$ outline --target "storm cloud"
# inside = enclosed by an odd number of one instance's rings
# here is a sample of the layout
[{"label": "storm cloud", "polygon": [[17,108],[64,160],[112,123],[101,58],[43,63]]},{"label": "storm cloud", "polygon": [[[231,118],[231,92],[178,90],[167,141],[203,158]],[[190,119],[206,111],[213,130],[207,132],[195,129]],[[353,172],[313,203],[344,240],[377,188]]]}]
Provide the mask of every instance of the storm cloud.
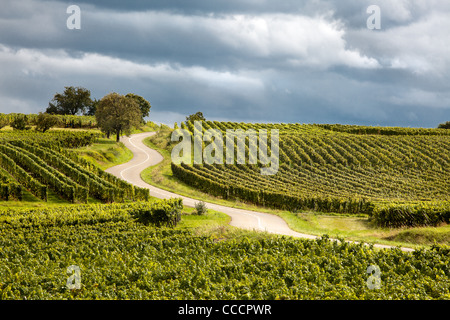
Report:
[{"label": "storm cloud", "polygon": [[[247,1],[55,1],[5,0],[0,15],[0,113],[44,111],[55,92],[62,92],[65,86],[82,86],[89,89],[96,99],[111,92],[140,94],[152,104],[149,120],[171,125],[192,113],[202,111],[207,118],[218,120],[263,122],[338,123],[373,125],[397,125],[417,127],[436,127],[439,123],[450,120],[450,33],[450,3],[441,1],[286,1],[251,0]],[[81,11],[81,30],[71,30],[66,27],[67,6],[77,4]],[[372,4],[381,8],[381,30],[368,30],[366,22],[370,15],[366,10]]]}]

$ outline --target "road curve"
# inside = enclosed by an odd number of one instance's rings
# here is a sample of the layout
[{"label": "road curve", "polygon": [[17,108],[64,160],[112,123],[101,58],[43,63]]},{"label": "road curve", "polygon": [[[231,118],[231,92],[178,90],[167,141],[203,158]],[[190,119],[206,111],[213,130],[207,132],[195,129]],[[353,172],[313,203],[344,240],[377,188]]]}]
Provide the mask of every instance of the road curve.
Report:
[{"label": "road curve", "polygon": [[[144,169],[157,164],[163,160],[163,156],[155,150],[147,147],[143,142],[144,139],[155,134],[157,132],[147,132],[143,133],[135,134],[128,137],[121,137],[121,141],[134,155],[133,159],[126,163],[106,169],[106,171],[128,182],[137,186],[150,189],[150,196],[162,199],[173,198],[182,198],[183,204],[190,207],[194,207],[198,200],[183,196],[158,188],[149,184],[142,180],[141,173]],[[319,238],[316,236],[297,232],[290,229],[285,221],[278,216],[270,214],[229,207],[212,203],[205,202],[208,208],[227,214],[231,217],[230,225],[248,230],[265,231],[271,233],[309,239],[314,239]],[[376,244],[373,246],[383,248],[390,248],[391,246]],[[401,248],[407,251],[412,251],[412,249],[406,248]]]},{"label": "road curve", "polygon": [[[198,200],[179,195],[156,187],[149,184],[142,180],[141,173],[144,169],[157,164],[163,160],[162,155],[155,150],[149,148],[143,143],[143,139],[155,134],[155,132],[148,132],[131,135],[130,137],[122,137],[121,140],[127,148],[131,150],[134,155],[133,159],[126,163],[107,169],[106,171],[130,183],[140,187],[147,188],[150,190],[150,195],[161,199],[174,197],[183,199],[183,204],[190,207],[194,207]],[[316,236],[298,233],[290,229],[285,221],[280,217],[270,214],[228,207],[221,205],[205,202],[208,208],[227,214],[231,217],[230,225],[246,229],[262,231],[279,234],[312,239],[316,239]]]}]

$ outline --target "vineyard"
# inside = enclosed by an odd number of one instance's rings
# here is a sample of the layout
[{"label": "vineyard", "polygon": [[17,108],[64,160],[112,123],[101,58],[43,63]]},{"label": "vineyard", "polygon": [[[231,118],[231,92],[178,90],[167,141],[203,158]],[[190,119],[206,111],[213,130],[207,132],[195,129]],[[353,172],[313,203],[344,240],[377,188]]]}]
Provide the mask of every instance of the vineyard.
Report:
[{"label": "vineyard", "polygon": [[[225,199],[238,199],[259,205],[291,211],[310,210],[325,212],[366,214],[379,225],[396,227],[405,226],[436,225],[450,222],[450,135],[448,130],[438,129],[388,128],[335,125],[267,124],[258,124],[206,121],[202,121],[202,132],[197,132],[193,122],[181,122],[181,128],[189,131],[192,135],[203,134],[209,129],[219,130],[225,137],[227,129],[247,131],[266,129],[270,135],[270,130],[279,129],[279,169],[275,175],[261,175],[260,170],[264,163],[250,164],[250,158],[243,164],[172,164],[172,172],[178,179],[200,190]],[[247,156],[252,142],[247,136],[245,147]],[[270,151],[270,137],[266,145]],[[235,151],[239,147],[235,141]],[[225,146],[225,139],[220,143]],[[224,151],[223,159],[227,158]]]},{"label": "vineyard", "polygon": [[[365,245],[331,241],[325,236],[315,241],[275,236],[253,237],[248,232],[239,237],[218,237],[214,235],[194,235],[190,230],[166,227],[180,212],[181,200],[156,200],[129,204],[108,204],[82,205],[53,208],[0,210],[0,299],[242,299],[450,299],[450,254],[448,246],[439,246],[407,253],[398,249],[378,250]],[[365,272],[370,264],[380,267],[380,289],[373,289],[367,285],[369,275]],[[67,268],[73,265],[80,267],[80,289],[69,289]],[[161,228],[154,226],[160,221]],[[153,219],[141,219],[146,216]]]},{"label": "vineyard", "polygon": [[[57,123],[57,127],[64,128],[78,128],[89,129],[96,128],[97,124],[95,116],[89,116],[67,115],[54,115],[58,121]],[[14,113],[4,114],[0,113],[0,124],[7,125],[11,124],[15,120],[20,117],[24,117],[27,125],[31,126],[36,125],[38,114],[28,114]]]},{"label": "vineyard", "polygon": [[[44,133],[33,131],[0,131],[0,201],[21,200],[26,192],[45,202],[50,190],[72,204],[0,209],[0,299],[26,300],[41,299],[184,299],[390,299],[450,299],[450,248],[445,245],[435,245],[408,253],[397,249],[377,249],[370,245],[331,240],[325,235],[313,241],[233,229],[225,225],[216,226],[209,231],[196,226],[192,229],[185,227],[190,220],[206,218],[185,213],[181,199],[157,200],[149,197],[148,190],[135,187],[103,171],[71,150],[93,144],[99,136],[94,132],[57,130]],[[205,122],[204,128],[214,127],[223,130],[232,125],[242,128],[280,128],[280,167],[277,176],[261,176],[259,169],[261,165],[172,165],[173,173],[190,184],[226,198],[237,197],[274,207],[356,213],[367,212],[386,225],[410,223],[435,224],[448,218],[448,136],[420,130],[410,130],[408,134],[395,134],[395,129],[374,135],[351,128],[292,125],[258,125]],[[378,280],[381,286],[375,289],[368,284],[373,275],[366,273],[369,266],[379,267]],[[79,269],[78,288],[69,286],[72,275],[68,270],[73,266]],[[193,128],[192,124],[181,124],[182,128]]]},{"label": "vineyard", "polygon": [[95,141],[97,134],[86,131],[75,132],[67,131],[56,131],[41,133],[31,131],[9,132],[0,132],[0,200],[22,200],[24,190],[28,191],[37,198],[43,201],[47,201],[49,189],[68,202],[77,203],[88,203],[90,199],[107,203],[112,202],[122,202],[126,200],[145,200],[149,198],[149,193],[147,189],[139,188],[123,181],[99,169],[89,162],[76,156],[70,149],[88,145]]}]

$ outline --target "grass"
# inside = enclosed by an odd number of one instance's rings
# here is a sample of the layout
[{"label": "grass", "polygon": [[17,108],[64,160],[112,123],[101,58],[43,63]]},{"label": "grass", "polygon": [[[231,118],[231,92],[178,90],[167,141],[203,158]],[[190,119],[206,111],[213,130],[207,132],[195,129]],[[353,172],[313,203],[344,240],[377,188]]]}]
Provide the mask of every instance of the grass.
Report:
[{"label": "grass", "polygon": [[194,236],[210,237],[216,241],[224,241],[232,239],[237,240],[248,238],[257,240],[260,239],[266,239],[269,237],[280,237],[280,235],[273,234],[266,232],[247,230],[228,225],[232,218],[223,213],[209,209],[208,209],[206,214],[202,215],[194,215],[195,208],[185,207],[184,206],[182,218],[176,228],[189,231]]},{"label": "grass", "polygon": [[394,241],[398,241],[402,242],[420,244],[428,244],[432,243],[443,244],[450,244],[450,225],[446,225],[441,227],[436,228],[432,227],[426,227],[410,229],[406,229],[399,232],[390,236],[387,236],[386,239]]},{"label": "grass", "polygon": [[159,188],[192,198],[231,207],[270,213],[282,217],[292,229],[298,232],[321,236],[325,233],[331,237],[342,237],[349,240],[416,248],[423,246],[429,246],[435,243],[450,243],[450,225],[434,227],[398,228],[394,229],[374,227],[365,215],[357,216],[353,215],[327,214],[312,212],[293,213],[288,211],[274,210],[239,201],[240,200],[230,201],[201,192],[181,182],[173,176],[170,168],[171,157],[168,145],[170,130],[163,130],[154,136],[144,140],[144,144],[151,148],[155,149],[163,155],[164,159],[161,163],[148,168],[142,172],[141,176],[144,181]]},{"label": "grass", "polygon": [[215,229],[226,225],[231,221],[230,217],[222,213],[209,209],[208,209],[206,214],[200,215],[195,215],[195,209],[188,207],[184,207],[181,221],[176,228],[190,230],[202,228],[204,232],[205,231],[211,229]]},{"label": "grass", "polygon": [[72,150],[75,152],[81,157],[93,162],[102,169],[104,170],[113,166],[128,162],[133,158],[132,152],[128,149],[125,146],[122,142],[117,142],[112,138],[108,138],[100,138],[97,142],[92,145]]},{"label": "grass", "polygon": [[[105,137],[101,138],[95,143],[89,146],[81,148],[73,149],[78,155],[92,162],[102,169],[105,170],[111,167],[130,161],[133,157],[132,152],[126,148],[124,144],[120,142],[116,142],[115,135],[111,135],[109,139]],[[160,129],[161,127],[149,121],[145,125],[138,129],[133,129],[131,134],[154,131]]]},{"label": "grass", "polygon": [[429,246],[435,243],[446,244],[450,243],[450,225],[444,225],[436,227],[392,228],[380,228],[372,225],[367,217],[360,217],[344,216],[323,214],[315,212],[289,213],[280,214],[293,229],[299,232],[307,233],[317,235],[327,234],[331,237],[342,237],[348,240],[361,241],[372,243],[377,243],[397,246],[417,248],[423,246]]}]

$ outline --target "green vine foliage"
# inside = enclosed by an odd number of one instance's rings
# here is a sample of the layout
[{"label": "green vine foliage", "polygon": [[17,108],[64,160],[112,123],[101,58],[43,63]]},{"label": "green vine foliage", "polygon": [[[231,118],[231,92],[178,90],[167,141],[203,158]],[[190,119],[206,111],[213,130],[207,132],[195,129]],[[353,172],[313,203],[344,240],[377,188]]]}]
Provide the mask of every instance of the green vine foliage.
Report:
[{"label": "green vine foliage", "polygon": [[8,132],[0,134],[0,167],[13,179],[7,183],[2,183],[0,196],[2,200],[20,200],[22,188],[18,189],[18,185],[29,191],[38,198],[46,201],[48,196],[48,189],[52,190],[62,198],[73,203],[88,203],[89,198],[97,199],[105,203],[144,200],[148,200],[149,196],[148,189],[136,187],[101,170],[85,160],[66,150],[90,144],[95,141],[96,135],[85,131],[72,132],[66,131],[45,133],[31,132],[15,133]]},{"label": "green vine foliage", "polygon": [[[251,238],[232,238],[219,241],[213,236],[199,236],[185,230],[163,226],[157,227],[152,223],[143,223],[135,213],[163,210],[170,216],[180,207],[181,199],[124,204],[80,205],[62,208],[17,209],[0,210],[0,298],[7,299],[296,299],[450,299],[450,247],[441,245],[406,253],[398,249],[375,249],[369,245],[334,241],[325,236],[316,240],[298,239],[278,236]],[[81,280],[79,289],[69,289],[67,268],[73,265],[79,266]],[[374,289],[367,285],[370,275],[366,271],[373,264],[379,268],[380,289]]]},{"label": "green vine foliage", "polygon": [[[275,175],[261,175],[262,163],[250,164],[249,151],[252,143],[246,139],[245,164],[236,164],[236,153],[234,164],[212,164],[172,163],[173,175],[188,185],[213,195],[231,200],[235,199],[273,208],[292,211],[309,210],[331,213],[366,214],[379,226],[401,226],[436,225],[449,222],[450,203],[449,199],[450,181],[450,135],[448,130],[436,129],[390,128],[334,125],[267,124],[202,121],[202,130],[215,129],[222,132],[225,147],[227,129],[258,130],[279,130],[279,169]],[[193,137],[196,129],[191,121],[181,123],[181,128],[189,131]],[[236,151],[238,145],[235,140],[234,145]]]}]

